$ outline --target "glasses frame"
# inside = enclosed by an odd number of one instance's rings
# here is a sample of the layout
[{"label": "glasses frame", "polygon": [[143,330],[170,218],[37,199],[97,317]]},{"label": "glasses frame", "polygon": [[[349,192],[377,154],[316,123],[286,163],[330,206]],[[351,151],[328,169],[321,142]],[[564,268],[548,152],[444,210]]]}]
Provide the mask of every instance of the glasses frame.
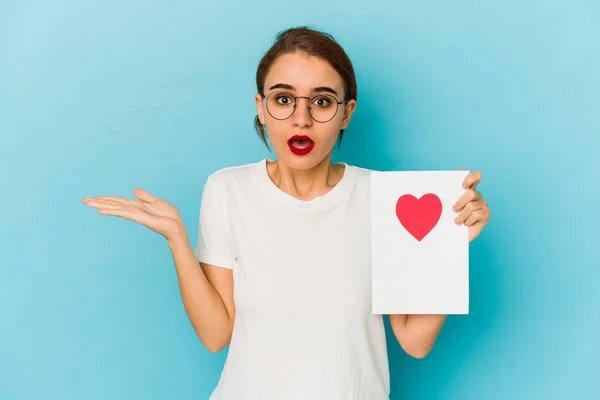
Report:
[{"label": "glasses frame", "polygon": [[274,117],[271,113],[268,107],[268,98],[274,94],[283,93],[278,91],[274,91],[265,97],[264,93],[260,93],[263,100],[267,100],[267,104],[266,107],[267,111],[271,117],[277,120],[282,121],[291,118],[295,111],[297,106],[297,99],[302,98],[307,99],[308,105],[308,111],[310,116],[313,121],[320,123],[326,123],[332,120],[337,114],[339,110],[339,105],[343,104],[345,105],[349,100],[339,101],[331,94],[326,94],[335,99],[336,111],[330,119],[326,121],[321,121],[317,120],[312,116],[311,109],[311,99],[312,99],[323,94],[317,94],[313,96],[309,97],[303,96],[294,96],[287,92],[282,92],[288,94],[294,98],[294,104],[292,113],[287,117],[282,119]]}]

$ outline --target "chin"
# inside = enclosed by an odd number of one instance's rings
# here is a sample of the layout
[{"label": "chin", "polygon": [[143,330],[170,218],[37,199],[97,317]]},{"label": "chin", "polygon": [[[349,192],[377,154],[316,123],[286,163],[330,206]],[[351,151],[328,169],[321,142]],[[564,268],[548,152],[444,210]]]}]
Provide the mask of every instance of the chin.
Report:
[{"label": "chin", "polygon": [[289,151],[289,149],[284,149],[288,152],[282,157],[277,157],[282,161],[290,168],[297,170],[309,170],[315,167],[323,161],[324,157],[321,157],[315,153],[315,154],[312,153],[300,156],[294,154]]},{"label": "chin", "polygon": [[313,157],[305,156],[301,158],[291,155],[292,156],[287,156],[284,161],[288,167],[298,170],[309,170],[313,168],[320,162]]}]

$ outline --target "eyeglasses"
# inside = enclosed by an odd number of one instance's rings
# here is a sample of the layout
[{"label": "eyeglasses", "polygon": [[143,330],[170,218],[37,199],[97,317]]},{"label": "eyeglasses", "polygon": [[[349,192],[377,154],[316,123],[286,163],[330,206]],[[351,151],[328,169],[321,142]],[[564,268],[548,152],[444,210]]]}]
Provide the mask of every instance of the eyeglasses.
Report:
[{"label": "eyeglasses", "polygon": [[303,98],[308,100],[308,107],[311,118],[317,122],[324,123],[333,119],[337,113],[340,104],[345,104],[347,101],[338,101],[334,96],[327,94],[318,94],[311,97],[299,96],[294,96],[288,92],[282,91],[275,91],[266,96],[261,94],[262,98],[267,100],[266,105],[267,110],[274,119],[281,120],[285,120],[292,116],[296,108],[297,99]]}]

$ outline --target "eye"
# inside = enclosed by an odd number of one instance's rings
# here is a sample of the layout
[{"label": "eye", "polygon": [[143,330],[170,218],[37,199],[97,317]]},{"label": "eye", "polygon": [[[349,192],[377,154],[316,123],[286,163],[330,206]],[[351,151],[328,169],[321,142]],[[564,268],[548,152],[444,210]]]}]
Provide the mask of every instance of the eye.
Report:
[{"label": "eye", "polygon": [[293,103],[293,101],[289,95],[284,93],[285,94],[279,94],[276,96],[275,97],[276,102],[281,105],[288,105],[292,103]]},{"label": "eye", "polygon": [[332,100],[326,96],[318,96],[313,99],[313,104],[317,105],[319,107],[327,107],[332,104]]}]

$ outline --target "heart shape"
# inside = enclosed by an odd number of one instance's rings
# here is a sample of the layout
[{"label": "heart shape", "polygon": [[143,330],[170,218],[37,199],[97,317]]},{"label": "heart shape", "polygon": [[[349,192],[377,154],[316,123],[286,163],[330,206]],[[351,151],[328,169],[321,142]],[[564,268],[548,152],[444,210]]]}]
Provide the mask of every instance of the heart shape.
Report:
[{"label": "heart shape", "polygon": [[419,199],[412,195],[408,194],[403,195],[397,200],[396,207],[396,214],[403,227],[414,237],[419,241],[429,234],[437,224],[441,216],[442,208],[442,203],[438,196],[432,193],[427,193]]}]

